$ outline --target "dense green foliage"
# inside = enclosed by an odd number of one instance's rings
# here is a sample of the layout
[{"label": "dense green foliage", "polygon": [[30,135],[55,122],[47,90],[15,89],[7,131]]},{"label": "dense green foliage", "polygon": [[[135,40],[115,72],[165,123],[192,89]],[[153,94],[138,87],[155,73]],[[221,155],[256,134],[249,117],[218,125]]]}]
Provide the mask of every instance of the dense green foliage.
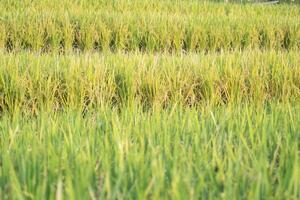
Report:
[{"label": "dense green foliage", "polygon": [[125,108],[120,112],[116,110],[107,108],[87,115],[83,118],[80,112],[69,111],[54,113],[43,112],[36,118],[25,118],[17,112],[13,117],[6,117],[1,120],[0,129],[1,133],[0,159],[3,160],[0,173],[0,195],[5,199],[19,199],[23,197],[27,199],[60,199],[61,195],[67,199],[96,199],[100,198],[119,199],[210,199],[218,198],[233,199],[298,199],[300,195],[299,190],[299,133],[300,125],[299,120],[300,108],[285,104],[271,104],[268,109],[258,109],[251,105],[232,107],[223,107],[219,109],[182,109],[178,107],[168,110],[163,110],[151,113],[146,113],[136,108]]},{"label": "dense green foliage", "polygon": [[295,4],[263,5],[242,1],[233,4],[191,0],[99,0],[26,0],[20,1],[0,0],[0,199],[93,199],[300,199],[300,7]]}]

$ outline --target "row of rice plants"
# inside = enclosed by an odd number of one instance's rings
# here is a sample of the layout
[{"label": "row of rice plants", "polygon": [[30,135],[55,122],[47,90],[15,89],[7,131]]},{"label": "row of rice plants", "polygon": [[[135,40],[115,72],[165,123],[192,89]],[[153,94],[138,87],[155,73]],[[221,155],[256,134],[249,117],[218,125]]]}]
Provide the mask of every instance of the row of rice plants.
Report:
[{"label": "row of rice plants", "polygon": [[13,113],[17,110],[21,110],[30,114],[35,113],[42,109],[51,110],[63,110],[67,108],[79,108],[84,112],[103,106],[120,107],[138,105],[145,109],[166,108],[179,104],[186,107],[217,106],[231,104],[249,103],[255,105],[265,105],[270,102],[297,102],[300,98],[300,70],[299,66],[300,58],[298,51],[286,52],[279,53],[274,51],[262,52],[257,50],[241,52],[214,54],[181,54],[173,55],[163,54],[159,55],[134,53],[130,54],[119,53],[115,54],[107,53],[102,55],[92,54],[78,55],[74,54],[62,55],[38,55],[31,53],[9,54],[1,54],[0,85],[0,107],[3,112],[7,111]]},{"label": "row of rice plants", "polygon": [[[42,13],[33,10],[29,10],[18,13],[9,11],[4,12],[1,16],[0,23],[0,48],[8,51],[31,50],[42,52],[49,52],[88,51],[92,50],[101,51],[140,51],[155,52],[159,51],[170,52],[190,51],[201,52],[256,48],[283,50],[298,49],[300,45],[300,22],[295,17],[286,15],[280,16],[277,14],[270,15],[264,14],[254,17],[252,12],[247,16],[232,15],[224,16],[218,14],[205,16],[205,13],[199,16],[180,14],[170,14],[165,12],[153,13],[105,11],[85,11],[81,9],[78,13],[70,12],[46,11]],[[284,7],[281,10],[289,9]]]}]

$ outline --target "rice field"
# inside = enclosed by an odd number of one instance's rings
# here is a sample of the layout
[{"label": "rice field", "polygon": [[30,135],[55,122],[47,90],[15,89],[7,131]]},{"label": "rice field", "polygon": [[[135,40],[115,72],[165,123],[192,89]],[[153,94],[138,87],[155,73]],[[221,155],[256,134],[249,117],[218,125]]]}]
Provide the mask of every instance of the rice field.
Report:
[{"label": "rice field", "polygon": [[0,199],[56,199],[238,199],[300,199],[300,4],[287,4],[269,5],[247,2],[232,2],[228,3],[213,1],[180,0],[172,1],[144,0],[97,1],[93,0],[62,0],[20,1],[0,0]]},{"label": "rice field", "polygon": [[252,48],[282,50],[296,49],[300,48],[300,10],[298,5],[285,5],[269,7],[258,5],[203,3],[196,1],[166,1],[160,2],[156,0],[136,1],[91,1],[86,0],[80,1],[46,1],[24,1],[20,2],[3,0],[5,5],[0,7],[0,48],[10,51],[27,50],[32,50],[40,52],[58,52],[62,53],[72,51],[115,51],[164,52],[202,52]]}]

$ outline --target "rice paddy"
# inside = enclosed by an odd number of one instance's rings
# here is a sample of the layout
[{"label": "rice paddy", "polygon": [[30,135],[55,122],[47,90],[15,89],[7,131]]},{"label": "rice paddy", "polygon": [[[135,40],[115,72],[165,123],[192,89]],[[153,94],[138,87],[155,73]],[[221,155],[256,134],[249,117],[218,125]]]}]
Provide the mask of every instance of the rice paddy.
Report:
[{"label": "rice paddy", "polygon": [[300,199],[300,7],[296,4],[265,5],[261,4],[194,1],[123,0],[119,1],[71,0],[13,1],[1,0],[0,5],[0,199],[225,199]]}]

